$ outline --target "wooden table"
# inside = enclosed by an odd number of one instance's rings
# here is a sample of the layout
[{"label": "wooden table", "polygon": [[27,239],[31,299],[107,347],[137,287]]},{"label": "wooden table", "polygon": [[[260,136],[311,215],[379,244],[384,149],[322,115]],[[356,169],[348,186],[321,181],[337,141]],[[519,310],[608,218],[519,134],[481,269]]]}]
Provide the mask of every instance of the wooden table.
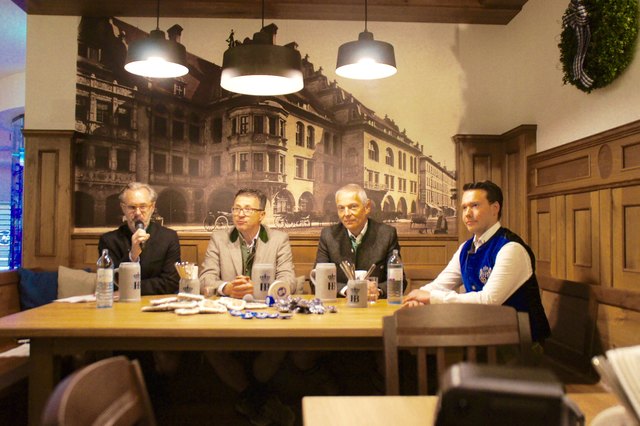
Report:
[{"label": "wooden table", "polygon": [[335,303],[338,309],[336,314],[296,314],[292,319],[258,319],[246,320],[226,314],[179,316],[171,312],[141,312],[141,307],[149,304],[149,300],[160,296],[146,296],[141,302],[115,303],[113,309],[96,309],[95,303],[54,303],[0,318],[0,337],[29,338],[31,342],[29,390],[29,420],[31,424],[37,424],[46,401],[58,380],[58,361],[60,355],[75,354],[92,351],[133,350],[383,350],[382,317],[390,315],[400,306],[381,301],[366,308],[348,308],[344,298]]},{"label": "wooden table", "polygon": [[[433,424],[438,400],[438,396],[336,396],[332,397],[304,397],[302,402],[303,422],[304,426],[322,426],[326,425],[339,426],[365,425],[370,426],[421,426]],[[568,393],[569,398],[576,402],[585,415],[585,424],[589,425],[595,415],[607,408],[619,404],[614,394],[604,393]]]}]

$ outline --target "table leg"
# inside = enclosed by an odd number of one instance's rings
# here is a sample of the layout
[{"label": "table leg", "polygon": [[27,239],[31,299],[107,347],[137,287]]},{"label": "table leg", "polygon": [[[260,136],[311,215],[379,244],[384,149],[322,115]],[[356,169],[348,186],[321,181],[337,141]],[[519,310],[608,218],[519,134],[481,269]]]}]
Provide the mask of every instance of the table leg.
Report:
[{"label": "table leg", "polygon": [[60,373],[55,370],[54,365],[53,348],[51,339],[32,339],[30,343],[30,363],[29,386],[29,425],[39,425],[41,421],[41,417],[46,403],[49,396],[52,393],[57,376],[55,375]]}]

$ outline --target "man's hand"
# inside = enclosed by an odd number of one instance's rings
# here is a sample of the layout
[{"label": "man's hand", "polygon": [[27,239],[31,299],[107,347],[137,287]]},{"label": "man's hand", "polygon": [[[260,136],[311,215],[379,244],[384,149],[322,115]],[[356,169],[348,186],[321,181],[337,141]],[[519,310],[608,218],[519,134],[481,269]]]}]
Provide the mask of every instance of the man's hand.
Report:
[{"label": "man's hand", "polygon": [[404,299],[403,303],[403,307],[413,307],[423,305],[430,304],[430,291],[420,290],[416,289],[411,291]]},{"label": "man's hand", "polygon": [[130,259],[133,261],[138,261],[140,255],[142,251],[142,244],[147,242],[151,235],[147,233],[144,229],[138,229],[133,234],[131,238],[131,244]]},{"label": "man's hand", "polygon": [[253,294],[253,284],[250,277],[246,276],[239,275],[233,280],[228,282],[224,287],[223,291],[225,295],[231,297],[241,299],[247,294]]}]

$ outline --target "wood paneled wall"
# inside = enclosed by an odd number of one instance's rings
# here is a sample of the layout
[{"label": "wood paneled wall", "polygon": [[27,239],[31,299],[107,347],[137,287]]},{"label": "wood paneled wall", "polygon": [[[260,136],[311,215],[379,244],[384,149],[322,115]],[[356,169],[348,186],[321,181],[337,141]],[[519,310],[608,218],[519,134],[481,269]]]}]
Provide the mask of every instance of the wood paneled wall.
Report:
[{"label": "wood paneled wall", "polygon": [[[399,239],[401,247],[401,252],[407,276],[411,280],[414,287],[431,280],[445,267],[458,246],[456,236],[426,236],[404,235],[400,234]],[[71,249],[70,266],[76,268],[94,268],[98,255],[98,240],[102,232],[88,231],[78,229],[71,236]],[[299,236],[292,234],[290,240],[297,275],[303,275],[308,278],[309,272],[314,265],[319,237]],[[193,232],[179,231],[182,260],[202,264],[210,236],[209,232]]]},{"label": "wood paneled wall", "polygon": [[[457,191],[459,200],[462,194],[462,188],[465,183],[479,181],[490,180],[499,185],[503,190],[504,200],[501,223],[527,240],[528,223],[526,190],[526,176],[527,156],[535,153],[536,133],[537,127],[533,125],[521,125],[506,133],[498,136],[492,135],[457,135],[453,138],[456,145]],[[470,238],[470,234],[463,227],[459,234],[460,242]]]},{"label": "wood paneled wall", "polygon": [[537,255],[538,274],[542,275],[543,301],[552,322],[553,336],[547,343],[547,351],[562,360],[587,368],[591,357],[613,347],[640,344],[640,220],[640,120],[560,147],[530,156],[528,160],[528,188],[531,247]]}]

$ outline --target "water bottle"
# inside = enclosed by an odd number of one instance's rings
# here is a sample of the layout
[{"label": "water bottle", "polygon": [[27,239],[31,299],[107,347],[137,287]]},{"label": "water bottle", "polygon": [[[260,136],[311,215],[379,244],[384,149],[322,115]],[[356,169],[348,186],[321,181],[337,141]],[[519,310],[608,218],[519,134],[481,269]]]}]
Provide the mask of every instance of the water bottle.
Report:
[{"label": "water bottle", "polygon": [[387,265],[387,304],[401,304],[403,296],[403,265],[398,250],[394,249],[392,254],[388,260]]},{"label": "water bottle", "polygon": [[97,262],[96,298],[96,304],[97,308],[111,308],[113,305],[114,279],[114,266],[109,254],[108,249],[103,249],[100,257]]}]

